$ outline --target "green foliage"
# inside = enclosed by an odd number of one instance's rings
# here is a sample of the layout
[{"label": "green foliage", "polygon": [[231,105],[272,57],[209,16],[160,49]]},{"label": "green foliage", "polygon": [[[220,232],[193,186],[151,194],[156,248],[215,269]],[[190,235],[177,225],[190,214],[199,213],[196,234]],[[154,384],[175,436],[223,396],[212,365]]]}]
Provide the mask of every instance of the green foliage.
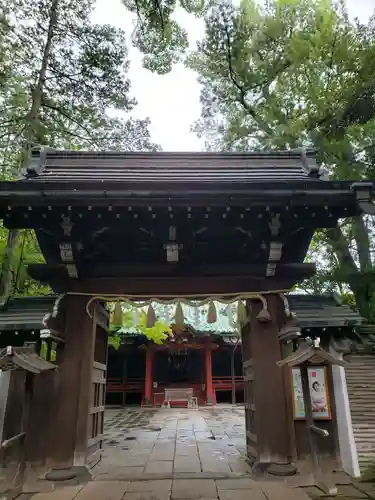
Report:
[{"label": "green foliage", "polygon": [[[119,118],[120,114],[128,113],[134,109],[136,102],[131,96],[125,32],[111,26],[91,24],[90,15],[94,6],[94,0],[41,0],[37,2],[30,0],[0,0],[0,179],[13,179],[18,176],[32,147],[39,145],[47,145],[56,148],[106,150],[157,150],[158,146],[151,142],[148,129],[149,119]],[[35,236],[27,230],[18,238],[15,252],[11,250],[12,262],[6,265],[16,293],[37,294],[49,291],[27,278],[25,270],[28,263],[42,261]],[[6,230],[0,229],[0,254],[3,261],[6,242]]]},{"label": "green foliage", "polygon": [[181,8],[187,12],[199,17],[205,15],[214,1],[212,0],[122,0],[127,9],[138,17],[135,29],[132,36],[134,45],[144,54],[143,61],[144,67],[160,74],[167,74],[172,68],[173,63],[178,62],[188,47],[188,34],[184,28],[179,25],[177,21],[173,19],[173,14]]},{"label": "green foliage", "polygon": [[130,112],[137,102],[129,96],[130,82],[127,75],[129,64],[127,58],[126,37],[123,31],[107,25],[96,25],[91,23],[89,17],[94,5],[94,0],[42,0],[36,3],[30,0],[0,0],[0,8],[8,24],[7,35],[0,43],[6,53],[12,51],[10,76],[0,97],[0,147],[10,176],[18,172],[21,158],[12,158],[12,151],[19,151],[27,145],[44,144],[54,147],[69,148],[140,150],[152,150],[157,147],[151,143],[148,128],[149,120],[123,119],[115,117],[117,112]]},{"label": "green foliage", "polygon": [[[327,169],[333,178],[348,179],[374,178],[375,167],[375,18],[371,19],[367,25],[349,21],[343,2],[324,0],[268,0],[263,8],[254,0],[243,0],[237,8],[227,1],[220,1],[206,17],[205,37],[195,52],[188,57],[187,65],[198,72],[202,88],[201,96],[202,116],[193,129],[205,139],[207,150],[241,151],[257,149],[266,150],[312,147],[317,150],[319,163]],[[310,249],[309,258],[319,264],[319,275],[305,284],[307,289],[318,291],[334,289],[346,293],[351,292],[361,313],[370,320],[375,320],[374,252],[373,222],[371,218],[357,217],[335,228],[317,233]]]},{"label": "green foliage", "polygon": [[150,340],[157,344],[162,344],[168,337],[168,336],[172,335],[172,330],[165,322],[161,320],[157,320],[152,327],[147,327],[146,315],[143,311],[140,316],[140,322],[135,328],[144,335]]},{"label": "green foliage", "polygon": [[[14,254],[14,258],[10,270],[11,288],[14,296],[24,296],[47,295],[52,293],[51,289],[47,286],[41,284],[30,278],[27,272],[27,265],[35,263],[44,263],[44,259],[40,251],[34,232],[30,230],[23,230],[18,239]],[[2,225],[0,228],[0,262],[3,262],[7,239],[8,232]]]},{"label": "green foliage", "polygon": [[109,308],[111,312],[111,318],[109,332],[109,344],[118,349],[121,344],[123,339],[129,334],[129,331],[134,330],[136,334],[143,335],[150,340],[157,344],[162,344],[172,333],[171,327],[161,320],[157,320],[152,327],[147,327],[147,317],[145,312],[141,310],[139,316],[138,324],[134,325],[134,319],[138,314],[135,308],[123,303],[121,305],[122,312],[121,325],[114,324],[114,304],[109,304]]}]

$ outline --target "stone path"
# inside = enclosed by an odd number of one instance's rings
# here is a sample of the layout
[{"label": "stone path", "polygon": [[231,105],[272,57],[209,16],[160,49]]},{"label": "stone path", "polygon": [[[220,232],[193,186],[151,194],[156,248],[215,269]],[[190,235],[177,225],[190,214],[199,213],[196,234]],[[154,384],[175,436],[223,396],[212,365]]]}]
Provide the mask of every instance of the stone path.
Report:
[{"label": "stone path", "polygon": [[158,474],[164,477],[169,474],[184,473],[216,473],[222,475],[233,473],[251,473],[245,459],[245,444],[244,411],[243,407],[233,407],[204,408],[198,410],[168,409],[149,410],[145,409],[132,409],[110,410],[106,411],[104,454],[102,461],[93,471],[98,480],[105,476],[134,478],[146,474]]},{"label": "stone path", "polygon": [[[313,488],[307,490],[287,488],[281,481],[273,482],[255,481],[248,478],[235,479],[211,480],[207,479],[131,481],[94,481],[84,486],[69,486],[57,489],[53,492],[37,494],[33,496],[27,495],[22,495],[17,500],[312,500],[319,498],[323,500],[333,500],[332,497],[322,496],[321,492]],[[367,500],[375,498],[375,491],[374,484],[363,483],[359,488],[349,485],[339,487],[339,495],[334,499],[339,500]]]},{"label": "stone path", "polygon": [[[103,460],[93,470],[94,480],[86,485],[58,487],[55,491],[31,495],[22,494],[17,500],[304,500],[319,499],[332,500],[316,488],[295,489],[286,487],[281,479],[265,481],[258,481],[250,477],[250,470],[245,460],[245,444],[244,411],[241,407],[219,407],[194,410],[168,409],[162,410],[132,409],[106,410],[104,454]],[[375,500],[375,483],[362,483],[339,486],[337,500]]]},{"label": "stone path", "polygon": [[31,500],[171,500],[192,500],[196,499],[207,500],[311,500],[303,491],[286,488],[283,484],[265,483],[258,483],[250,479],[220,480],[204,480],[193,479],[189,480],[161,480],[128,482],[120,481],[113,482],[109,481],[99,482],[95,481],[83,487],[67,487],[53,492],[34,495]]}]

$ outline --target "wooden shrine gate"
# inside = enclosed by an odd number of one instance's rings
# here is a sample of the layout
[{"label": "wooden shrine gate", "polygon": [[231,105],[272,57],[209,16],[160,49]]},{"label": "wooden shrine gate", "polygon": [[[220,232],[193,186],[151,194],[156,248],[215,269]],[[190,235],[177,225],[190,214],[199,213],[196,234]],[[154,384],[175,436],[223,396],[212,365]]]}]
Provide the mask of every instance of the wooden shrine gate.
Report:
[{"label": "wooden shrine gate", "polygon": [[87,313],[86,306],[91,296],[124,297],[246,297],[267,293],[262,299],[247,300],[248,327],[244,328],[248,451],[257,463],[270,472],[275,467],[287,472],[291,460],[290,413],[286,401],[290,400],[282,370],[275,364],[282,358],[279,334],[288,314],[278,291],[291,289],[299,282],[314,275],[315,265],[303,261],[316,228],[335,228],[339,219],[374,212],[372,182],[330,181],[315,162],[314,152],[192,153],[59,151],[48,149],[34,150],[21,180],[0,182],[0,217],[7,229],[34,229],[46,263],[27,266],[30,277],[65,295],[58,307],[63,320],[56,330],[65,340],[64,354],[59,367],[59,385],[49,455],[51,466],[63,470],[74,467],[86,468],[100,459],[103,423],[104,384],[106,369],[106,337],[104,333],[108,320],[99,301],[91,304],[94,321]]}]

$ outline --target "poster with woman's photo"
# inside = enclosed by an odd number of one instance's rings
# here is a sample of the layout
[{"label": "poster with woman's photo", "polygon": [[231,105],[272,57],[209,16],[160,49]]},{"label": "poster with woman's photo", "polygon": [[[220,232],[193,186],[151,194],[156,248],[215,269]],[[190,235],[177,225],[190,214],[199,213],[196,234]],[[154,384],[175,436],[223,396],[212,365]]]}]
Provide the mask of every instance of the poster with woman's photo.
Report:
[{"label": "poster with woman's photo", "polygon": [[[311,401],[314,419],[330,419],[331,415],[327,383],[327,367],[322,366],[318,367],[308,367],[308,375]],[[293,368],[292,371],[293,407],[294,411],[294,419],[305,419],[305,411],[303,397],[301,376],[301,372],[299,368]]]}]

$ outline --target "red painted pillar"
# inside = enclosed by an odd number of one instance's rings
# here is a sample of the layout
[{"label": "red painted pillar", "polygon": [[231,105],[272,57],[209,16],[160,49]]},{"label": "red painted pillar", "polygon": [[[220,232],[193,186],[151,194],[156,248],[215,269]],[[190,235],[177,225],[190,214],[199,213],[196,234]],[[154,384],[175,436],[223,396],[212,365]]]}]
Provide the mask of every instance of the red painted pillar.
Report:
[{"label": "red painted pillar", "polygon": [[206,346],[205,353],[205,359],[206,381],[206,404],[211,405],[216,403],[215,399],[216,399],[214,394],[212,378],[212,351],[207,347]]},{"label": "red painted pillar", "polygon": [[153,379],[152,381],[153,350],[149,344],[146,351],[145,374],[145,380],[144,403],[145,406],[152,406],[152,389]]}]

